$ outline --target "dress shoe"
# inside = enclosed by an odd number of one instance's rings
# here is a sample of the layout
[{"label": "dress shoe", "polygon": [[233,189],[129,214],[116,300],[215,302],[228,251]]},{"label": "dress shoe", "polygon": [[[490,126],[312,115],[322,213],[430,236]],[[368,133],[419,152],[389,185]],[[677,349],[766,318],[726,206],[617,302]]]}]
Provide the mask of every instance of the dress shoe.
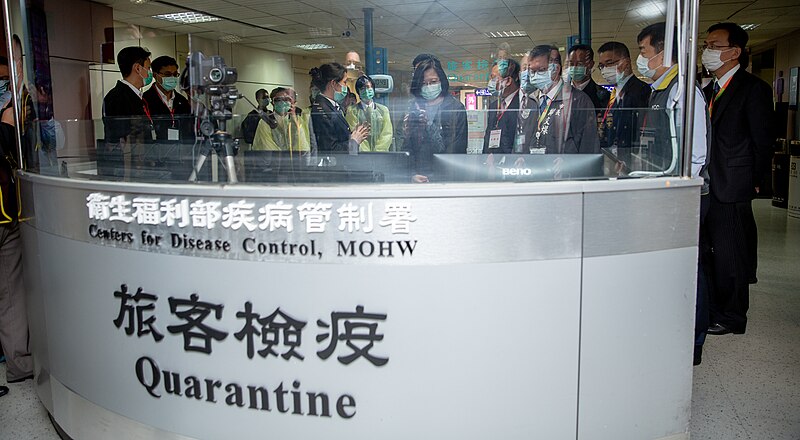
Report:
[{"label": "dress shoe", "polygon": [[0,386],[0,397],[1,397],[9,393],[9,388],[5,386]]},{"label": "dress shoe", "polygon": [[29,379],[31,379],[35,376],[32,374],[30,374],[16,379],[10,380],[12,379],[7,380],[7,383],[19,383]]},{"label": "dress shoe", "polygon": [[723,325],[718,323],[713,323],[715,324],[710,325],[707,330],[707,334],[712,335],[723,335],[733,333],[731,329]]}]

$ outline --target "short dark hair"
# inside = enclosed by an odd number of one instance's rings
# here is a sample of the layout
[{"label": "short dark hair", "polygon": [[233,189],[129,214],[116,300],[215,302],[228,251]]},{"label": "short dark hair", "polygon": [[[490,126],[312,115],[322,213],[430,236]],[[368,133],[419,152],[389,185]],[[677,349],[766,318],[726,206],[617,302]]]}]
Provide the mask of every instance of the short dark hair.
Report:
[{"label": "short dark hair", "polygon": [[749,56],[746,47],[749,40],[749,36],[747,32],[737,24],[730,22],[726,22],[722,23],[718,23],[713,25],[708,28],[708,33],[719,30],[727,31],[728,35],[728,41],[729,45],[740,48],[741,52],[739,59],[739,63],[743,68],[747,68],[749,64]]},{"label": "short dark hair", "polygon": [[346,74],[346,70],[344,66],[337,62],[333,62],[324,64],[318,67],[313,68],[308,72],[312,79],[312,84],[316,86],[321,92],[324,92],[329,82],[334,81],[338,82],[342,80]]},{"label": "short dark hair", "polygon": [[600,46],[597,53],[604,53],[610,51],[619,56],[630,59],[630,52],[627,46],[621,42],[611,41],[612,42],[607,42]]},{"label": "short dark hair", "polygon": [[538,45],[533,48],[529,53],[529,64],[532,59],[537,58],[543,56],[547,56],[549,63],[550,54],[553,49],[557,49],[553,46],[549,45]]},{"label": "short dark hair", "polygon": [[367,75],[362,75],[356,80],[355,85],[355,91],[360,94],[361,90],[365,88],[368,83],[374,88],[374,83],[372,79]]},{"label": "short dark hair", "polygon": [[416,97],[421,99],[422,86],[425,71],[433,68],[439,78],[442,89],[440,96],[446,95],[449,91],[449,81],[441,65],[438,60],[430,59],[425,59],[418,64],[414,71],[410,88],[410,93]]},{"label": "short dark hair", "polygon": [[[664,22],[652,24],[646,27],[638,34],[637,43],[641,43],[645,38],[650,37],[650,45],[654,47],[659,52],[663,51],[665,46],[665,33],[666,23]],[[677,28],[673,33],[673,45],[672,62],[677,63],[678,59]]]},{"label": "short dark hair", "polygon": [[143,66],[145,61],[151,54],[150,52],[138,46],[131,46],[121,49],[117,55],[117,63],[120,69],[122,76],[126,77],[130,75],[135,64],[139,64]]},{"label": "short dark hair", "polygon": [[[521,68],[519,63],[515,60],[511,59],[505,59],[508,63],[508,67],[506,71],[506,74],[501,77],[504,78],[512,78],[517,86],[521,85],[520,84],[520,72]],[[492,65],[497,65],[497,61]]]},{"label": "short dark hair", "polygon": [[261,88],[262,89],[258,89],[255,93],[256,100],[258,100],[263,99],[259,97],[267,97],[269,96],[269,92],[265,89]]},{"label": "short dark hair", "polygon": [[7,57],[3,56],[0,56],[0,66],[4,66],[8,67],[8,61]]},{"label": "short dark hair", "polygon": [[426,60],[432,60],[440,65],[441,65],[441,61],[435,55],[426,53],[422,53],[417,55],[412,62],[412,67],[415,68],[423,61]]},{"label": "short dark hair", "polygon": [[170,66],[174,66],[177,68],[179,68],[178,62],[173,58],[165,55],[166,56],[161,56],[157,58],[151,62],[151,70],[155,73],[159,73],[162,68]]},{"label": "short dark hair", "polygon": [[568,54],[572,54],[574,52],[578,50],[582,50],[587,52],[590,60],[594,60],[594,52],[591,46],[583,44],[576,44],[569,48]]}]

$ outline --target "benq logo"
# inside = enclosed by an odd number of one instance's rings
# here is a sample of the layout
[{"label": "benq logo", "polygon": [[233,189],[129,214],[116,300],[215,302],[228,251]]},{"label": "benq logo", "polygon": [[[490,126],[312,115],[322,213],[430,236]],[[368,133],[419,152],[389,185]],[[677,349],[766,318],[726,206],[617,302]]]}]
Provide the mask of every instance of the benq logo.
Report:
[{"label": "benq logo", "polygon": [[533,176],[533,171],[529,168],[502,168],[502,176]]}]

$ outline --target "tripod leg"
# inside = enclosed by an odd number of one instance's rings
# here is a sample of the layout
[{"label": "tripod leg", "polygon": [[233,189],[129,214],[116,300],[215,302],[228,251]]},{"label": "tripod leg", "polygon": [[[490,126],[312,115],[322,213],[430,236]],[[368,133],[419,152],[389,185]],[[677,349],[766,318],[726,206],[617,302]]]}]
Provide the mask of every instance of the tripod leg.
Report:
[{"label": "tripod leg", "polygon": [[238,179],[236,173],[236,168],[234,158],[234,156],[230,155],[226,155],[225,158],[227,177],[228,175],[228,182],[233,184],[238,183]]},{"label": "tripod leg", "polygon": [[202,168],[206,160],[208,153],[205,152],[200,154],[189,178],[189,182],[197,182],[197,174]]}]

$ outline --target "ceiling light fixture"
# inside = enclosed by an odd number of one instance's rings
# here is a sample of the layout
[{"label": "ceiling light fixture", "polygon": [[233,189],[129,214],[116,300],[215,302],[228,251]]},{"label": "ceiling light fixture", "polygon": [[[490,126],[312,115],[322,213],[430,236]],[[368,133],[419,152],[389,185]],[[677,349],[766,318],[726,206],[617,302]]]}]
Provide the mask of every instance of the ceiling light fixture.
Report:
[{"label": "ceiling light fixture", "polygon": [[309,29],[309,33],[311,36],[318,37],[328,37],[333,35],[332,28],[330,27],[325,28],[315,27],[310,27]]},{"label": "ceiling light fixture", "polygon": [[484,34],[486,37],[493,38],[506,38],[523,37],[527,37],[528,35],[526,31],[497,31],[493,32],[488,32]]},{"label": "ceiling light fixture", "polygon": [[330,45],[319,43],[314,43],[312,44],[299,44],[294,46],[294,47],[305,50],[313,50],[332,49],[335,47]]},{"label": "ceiling light fixture", "polygon": [[749,24],[745,24],[741,25],[741,28],[746,31],[751,31],[759,27],[761,25],[759,24],[755,24],[751,23]]},{"label": "ceiling light fixture", "polygon": [[237,43],[242,41],[242,38],[239,36],[231,34],[227,35],[225,35],[219,39],[224,42],[234,44],[232,43]]},{"label": "ceiling light fixture", "polygon": [[438,28],[431,31],[431,34],[435,36],[441,37],[445,37],[453,35],[455,33],[456,29],[450,28]]},{"label": "ceiling light fixture", "polygon": [[131,3],[139,5],[145,4],[150,2],[150,0],[130,0]]},{"label": "ceiling light fixture", "polygon": [[180,12],[178,13],[162,14],[153,16],[153,18],[184,24],[191,24],[221,21],[220,18],[197,12]]}]

